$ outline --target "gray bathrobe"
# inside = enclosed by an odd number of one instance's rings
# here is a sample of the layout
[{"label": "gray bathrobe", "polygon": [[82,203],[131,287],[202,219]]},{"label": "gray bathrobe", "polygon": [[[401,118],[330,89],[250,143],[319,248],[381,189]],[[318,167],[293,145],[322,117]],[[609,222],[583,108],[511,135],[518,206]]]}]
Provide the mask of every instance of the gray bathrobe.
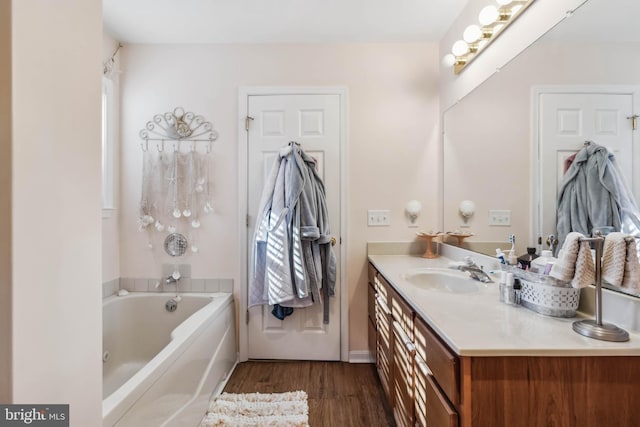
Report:
[{"label": "gray bathrobe", "polygon": [[557,207],[557,228],[559,243],[557,247],[561,247],[568,233],[572,231],[581,233],[587,236],[591,236],[592,228],[598,226],[612,226],[617,230],[621,230],[622,192],[626,190],[620,186],[621,178],[613,155],[604,147],[592,143],[578,152],[574,161],[564,176],[559,193]]},{"label": "gray bathrobe", "polygon": [[328,323],[328,297],[335,293],[336,271],[336,260],[330,245],[331,237],[323,183],[315,170],[315,161],[300,149],[299,144],[291,143],[282,149],[265,184],[259,209],[253,247],[253,268],[249,285],[249,306],[264,304],[279,304],[284,307],[305,307],[315,303],[324,303],[324,321]]}]

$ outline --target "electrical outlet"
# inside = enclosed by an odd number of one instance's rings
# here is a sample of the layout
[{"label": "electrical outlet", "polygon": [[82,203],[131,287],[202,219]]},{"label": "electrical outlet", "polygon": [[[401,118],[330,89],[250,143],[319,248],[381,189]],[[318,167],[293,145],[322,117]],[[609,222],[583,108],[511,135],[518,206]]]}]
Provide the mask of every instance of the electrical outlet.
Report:
[{"label": "electrical outlet", "polygon": [[511,226],[511,210],[489,210],[489,214],[488,225],[491,226]]},{"label": "electrical outlet", "polygon": [[391,223],[390,210],[368,210],[367,215],[367,222],[368,226],[389,226]]}]

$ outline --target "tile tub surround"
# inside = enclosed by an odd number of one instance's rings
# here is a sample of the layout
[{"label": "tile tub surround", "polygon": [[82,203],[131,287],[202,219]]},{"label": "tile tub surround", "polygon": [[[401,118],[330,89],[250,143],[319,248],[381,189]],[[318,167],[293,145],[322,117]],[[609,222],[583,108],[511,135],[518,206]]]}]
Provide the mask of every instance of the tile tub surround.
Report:
[{"label": "tile tub surround", "polygon": [[[449,262],[461,260],[465,256],[469,255],[479,264],[489,271],[497,269],[497,260],[446,245],[439,248],[442,257],[432,260],[413,255],[390,255],[370,254],[369,259],[424,319],[438,332],[451,348],[460,355],[480,356],[511,355],[569,356],[586,355],[640,355],[640,335],[637,329],[630,328],[618,319],[611,318],[620,310],[614,310],[618,295],[605,295],[604,322],[612,322],[630,331],[631,341],[624,343],[613,343],[586,338],[574,332],[571,325],[574,320],[591,316],[582,312],[574,319],[554,318],[540,315],[523,307],[508,306],[498,301],[497,283],[482,285],[478,294],[458,295],[420,289],[403,278],[404,273],[411,269],[430,267],[447,267]],[[640,309],[640,304],[636,304],[636,311]],[[375,253],[379,253],[379,248],[374,248]]]},{"label": "tile tub surround", "polygon": [[[103,283],[102,288],[103,289],[102,296],[105,298],[114,294],[120,289],[123,289],[132,292],[176,292],[176,285],[172,284],[168,285],[164,283],[164,279],[156,278],[119,278]],[[188,278],[181,278],[179,281],[179,286],[177,290],[180,292],[229,292],[233,292],[233,279],[210,279]]]}]

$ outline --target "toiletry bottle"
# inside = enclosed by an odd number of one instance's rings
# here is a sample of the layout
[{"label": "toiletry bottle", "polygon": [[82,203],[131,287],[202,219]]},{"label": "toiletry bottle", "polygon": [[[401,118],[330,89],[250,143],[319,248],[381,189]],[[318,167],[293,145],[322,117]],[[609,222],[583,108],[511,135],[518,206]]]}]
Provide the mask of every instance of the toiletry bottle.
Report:
[{"label": "toiletry bottle", "polygon": [[553,257],[551,250],[542,250],[541,256],[531,261],[530,271],[535,273],[548,275],[553,265],[557,260],[557,258]]},{"label": "toiletry bottle", "polygon": [[501,272],[500,270],[499,283],[499,301],[501,302],[505,302],[505,292],[504,290],[506,283],[507,272],[503,270]]},{"label": "toiletry bottle", "polygon": [[514,304],[515,300],[514,293],[514,287],[515,279],[513,273],[506,273],[506,282],[503,287],[501,284],[501,291],[503,294],[503,302],[507,304]]},{"label": "toiletry bottle", "polygon": [[535,247],[527,247],[527,253],[518,257],[517,259],[518,265],[518,267],[524,270],[529,270],[531,265],[531,262],[539,256],[535,253],[536,249]]},{"label": "toiletry bottle", "polygon": [[521,288],[522,288],[520,280],[517,277],[514,281],[513,289],[514,305],[520,305],[521,299]]},{"label": "toiletry bottle", "polygon": [[506,264],[506,260],[505,259],[504,254],[500,248],[496,248],[496,257],[499,259],[501,264]]}]

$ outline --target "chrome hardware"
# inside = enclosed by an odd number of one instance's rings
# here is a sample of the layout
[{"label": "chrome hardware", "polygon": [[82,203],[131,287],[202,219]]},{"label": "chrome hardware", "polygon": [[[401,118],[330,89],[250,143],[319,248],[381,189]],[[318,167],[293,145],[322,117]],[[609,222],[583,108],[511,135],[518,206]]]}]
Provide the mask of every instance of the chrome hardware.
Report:
[{"label": "chrome hardware", "polygon": [[165,307],[168,312],[174,312],[177,308],[177,302],[173,299],[171,299],[166,302]]},{"label": "chrome hardware", "polygon": [[469,273],[470,277],[481,282],[486,283],[493,283],[493,281],[489,275],[483,270],[482,266],[479,266],[468,256],[464,258],[463,263],[453,265],[452,268],[456,268],[462,271],[465,271]]}]

